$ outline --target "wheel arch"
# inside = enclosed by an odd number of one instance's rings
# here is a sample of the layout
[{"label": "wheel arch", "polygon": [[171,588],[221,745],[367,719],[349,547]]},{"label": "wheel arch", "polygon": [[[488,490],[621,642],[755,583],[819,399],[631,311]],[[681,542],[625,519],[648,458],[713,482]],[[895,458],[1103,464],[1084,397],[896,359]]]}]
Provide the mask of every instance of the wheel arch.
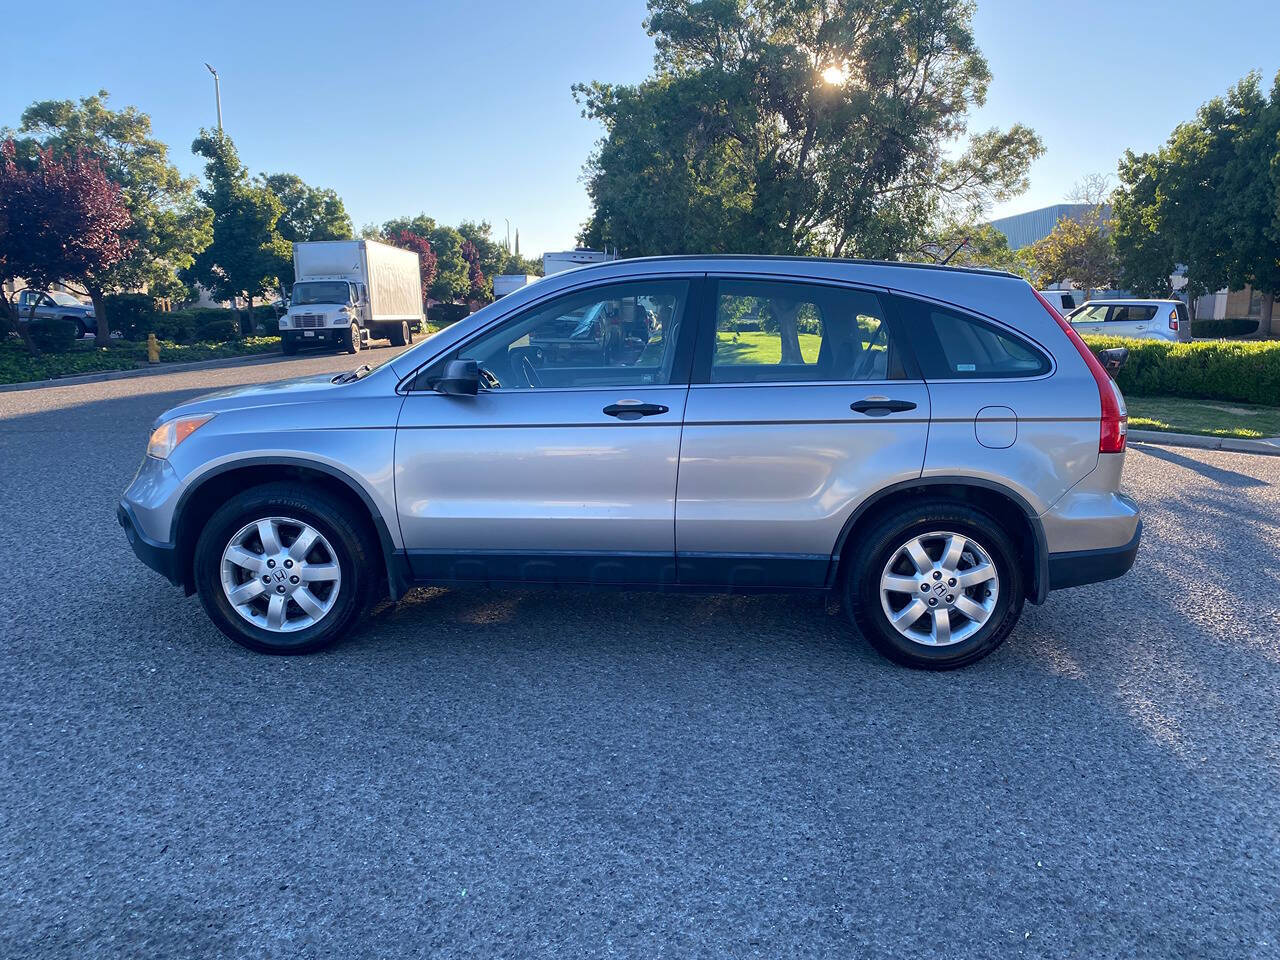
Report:
[{"label": "wheel arch", "polygon": [[851,550],[858,541],[858,533],[884,511],[907,505],[924,497],[950,499],[975,506],[991,514],[1004,525],[1018,547],[1028,585],[1027,599],[1036,604],[1043,603],[1048,591],[1048,544],[1039,517],[1027,499],[1007,487],[981,478],[938,476],[905,481],[889,486],[870,497],[856,508],[843,527],[834,549],[827,584],[834,589]]},{"label": "wheel arch", "polygon": [[358,481],[342,471],[327,464],[302,458],[265,457],[240,460],[217,467],[202,475],[185,490],[176,505],[170,531],[170,540],[175,546],[175,570],[187,595],[195,593],[194,570],[194,549],[201,530],[214,512],[234,494],[254,486],[284,480],[314,484],[351,505],[354,516],[365,522],[375,535],[384,556],[388,588],[393,600],[402,596],[409,586],[405,556],[395,545],[385,520],[369,494]]}]

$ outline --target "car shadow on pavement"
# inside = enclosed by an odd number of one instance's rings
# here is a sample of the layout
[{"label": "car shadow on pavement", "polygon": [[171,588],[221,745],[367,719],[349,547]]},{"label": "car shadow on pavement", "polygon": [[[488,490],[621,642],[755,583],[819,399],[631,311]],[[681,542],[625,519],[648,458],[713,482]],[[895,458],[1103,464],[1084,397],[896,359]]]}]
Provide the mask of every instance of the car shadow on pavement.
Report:
[{"label": "car shadow on pavement", "polygon": [[1230,487],[1243,488],[1269,485],[1266,481],[1210,464],[1200,460],[1174,452],[1168,448],[1149,444],[1131,447],[1131,452],[1137,452],[1165,462],[1190,469],[1215,482]]}]

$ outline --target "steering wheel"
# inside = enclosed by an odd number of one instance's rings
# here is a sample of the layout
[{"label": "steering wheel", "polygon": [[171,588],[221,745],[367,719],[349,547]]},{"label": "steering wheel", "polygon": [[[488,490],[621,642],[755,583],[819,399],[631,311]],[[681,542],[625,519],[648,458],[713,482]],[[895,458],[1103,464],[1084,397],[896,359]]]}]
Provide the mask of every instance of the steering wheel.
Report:
[{"label": "steering wheel", "polygon": [[521,368],[531,388],[540,388],[542,384],[536,368],[530,359],[527,353],[522,353],[520,357]]}]

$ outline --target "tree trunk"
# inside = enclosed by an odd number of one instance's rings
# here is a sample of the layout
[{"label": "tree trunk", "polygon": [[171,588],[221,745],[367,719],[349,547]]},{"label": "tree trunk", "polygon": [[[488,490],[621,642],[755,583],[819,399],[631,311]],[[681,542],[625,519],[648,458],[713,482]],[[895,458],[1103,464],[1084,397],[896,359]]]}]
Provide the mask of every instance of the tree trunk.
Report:
[{"label": "tree trunk", "polygon": [[86,284],[86,290],[94,307],[97,326],[96,335],[97,341],[96,346],[101,348],[110,344],[110,322],[105,307],[104,294],[101,288],[95,285]]},{"label": "tree trunk", "polygon": [[1280,319],[1274,315],[1274,304],[1276,295],[1274,291],[1264,294],[1261,307],[1262,313],[1258,332],[1268,332],[1273,336],[1280,335]]},{"label": "tree trunk", "polygon": [[31,356],[36,357],[40,356],[41,352],[33,340],[30,335],[30,324],[34,321],[37,304],[37,298],[32,298],[27,317],[24,323],[19,316],[18,330],[21,337]]},{"label": "tree trunk", "polygon": [[254,299],[251,295],[246,298],[247,304],[247,309],[244,315],[244,320],[241,325],[242,337],[248,337],[252,336],[254,332],[253,321],[253,309]]},{"label": "tree trunk", "polygon": [[10,329],[17,333],[30,354],[34,356],[39,356],[40,352],[31,339],[27,325],[22,320],[19,312],[0,289],[0,319],[3,323],[0,327],[0,335],[7,336]]},{"label": "tree trunk", "polygon": [[773,311],[778,322],[781,342],[780,364],[803,364],[803,359],[798,340],[797,315],[799,304],[794,302],[787,302],[773,301]]}]

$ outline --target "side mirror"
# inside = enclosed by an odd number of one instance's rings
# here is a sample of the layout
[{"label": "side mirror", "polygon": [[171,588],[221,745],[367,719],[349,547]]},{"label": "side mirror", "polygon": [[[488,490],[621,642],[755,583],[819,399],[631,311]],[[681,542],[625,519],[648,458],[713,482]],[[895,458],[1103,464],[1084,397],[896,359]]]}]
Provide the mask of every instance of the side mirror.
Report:
[{"label": "side mirror", "polygon": [[435,389],[442,394],[453,396],[476,396],[479,388],[479,368],[478,361],[471,359],[455,359],[447,362],[443,375],[436,381]]},{"label": "side mirror", "polygon": [[1114,378],[1115,374],[1125,365],[1129,356],[1129,349],[1125,347],[1118,347],[1100,351],[1098,357],[1107,373]]}]

